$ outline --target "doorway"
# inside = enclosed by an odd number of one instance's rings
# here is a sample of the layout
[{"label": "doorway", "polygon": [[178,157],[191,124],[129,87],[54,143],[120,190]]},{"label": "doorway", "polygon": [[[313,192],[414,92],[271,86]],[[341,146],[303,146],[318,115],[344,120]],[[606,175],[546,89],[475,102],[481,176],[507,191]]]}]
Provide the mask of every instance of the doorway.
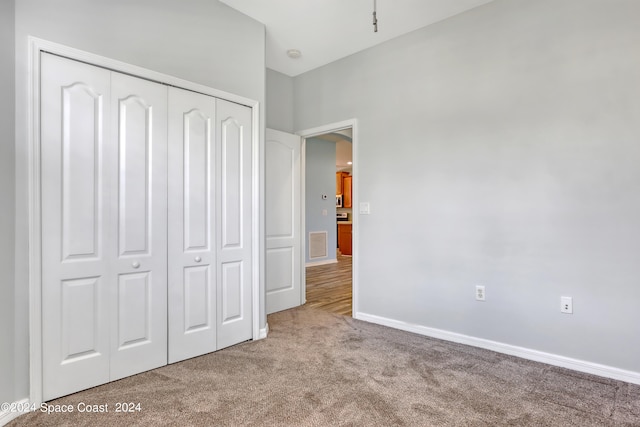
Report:
[{"label": "doorway", "polygon": [[[335,257],[326,257],[324,261],[312,262],[309,258],[310,244],[305,245],[304,268],[306,303],[311,306],[336,313],[355,317],[358,311],[357,284],[357,255],[358,251],[357,232],[358,213],[356,208],[358,199],[357,186],[358,181],[357,170],[357,122],[355,119],[306,130],[298,133],[303,138],[302,165],[303,189],[305,189],[303,208],[303,229],[306,236],[315,231],[309,220],[309,213],[332,217],[331,219],[325,218],[325,223],[332,228],[332,234],[336,237],[326,244],[334,245]],[[314,139],[331,141],[335,144],[336,200],[335,209],[316,209],[306,201],[317,199],[316,194],[307,194],[309,180],[314,179],[309,173],[314,169],[309,167],[307,153]],[[338,221],[338,213],[343,214],[342,221]],[[338,200],[342,200],[342,206],[338,206]],[[346,178],[346,195],[344,178]],[[351,150],[346,150],[347,144]],[[328,250],[328,255],[333,251]]]}]

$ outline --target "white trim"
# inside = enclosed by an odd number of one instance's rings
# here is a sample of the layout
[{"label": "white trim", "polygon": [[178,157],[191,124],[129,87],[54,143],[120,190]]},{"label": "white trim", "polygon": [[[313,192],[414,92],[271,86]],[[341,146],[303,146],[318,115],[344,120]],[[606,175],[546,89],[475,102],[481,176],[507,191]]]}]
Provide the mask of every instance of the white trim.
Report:
[{"label": "white trim", "polygon": [[[357,121],[356,119],[351,119],[343,121],[320,126],[313,128],[297,132],[295,133],[299,135],[304,138],[309,138],[320,135],[346,129],[351,128],[356,125]],[[354,163],[355,165],[355,158]],[[353,134],[352,137],[353,140]]]},{"label": "white trim", "polygon": [[359,130],[357,120],[354,119],[350,120],[352,131],[352,221],[352,313],[357,313],[359,310],[359,279],[360,257],[356,255],[359,254],[359,246],[360,226],[359,213],[360,189],[359,191],[360,175],[359,146]]},{"label": "white trim", "polygon": [[261,147],[260,102],[161,73],[34,37],[28,36],[29,47],[27,117],[28,158],[29,176],[28,188],[29,206],[29,279],[30,385],[30,401],[38,405],[42,402],[42,366],[41,267],[41,253],[40,158],[39,115],[40,95],[39,91],[40,73],[40,52],[44,51],[115,71],[200,93],[246,106],[252,108],[252,242],[252,336],[255,340],[261,336],[260,321],[260,256],[262,252],[260,215],[262,206],[261,179]]},{"label": "white trim", "polygon": [[437,329],[379,316],[354,311],[354,318],[365,321],[430,337],[467,345],[481,348],[555,366],[635,384],[640,384],[640,372],[635,372],[582,360],[567,357],[503,343]]},{"label": "white trim", "polygon": [[263,339],[267,338],[269,331],[269,325],[270,324],[266,323],[264,328],[261,328],[257,339]]},{"label": "white trim", "polygon": [[[263,145],[260,142],[261,129],[260,131],[260,116],[259,103],[256,101],[252,107],[252,151],[253,155],[252,164],[252,318],[253,322],[252,329],[252,336],[254,340],[260,339],[261,334],[260,325],[260,265],[261,267],[260,257],[266,250],[266,244],[261,237],[261,226],[260,222],[263,217],[262,212],[261,182],[263,182],[260,175],[262,171],[260,162],[261,156],[260,150]],[[266,310],[266,299],[265,301],[265,312]]]},{"label": "white trim", "polygon": [[[0,411],[0,426],[3,426],[22,415],[30,411],[24,412],[18,412]],[[15,402],[9,404],[15,407],[22,407],[31,406],[28,399],[22,399],[22,400]]]},{"label": "white trim", "polygon": [[329,259],[327,260],[311,262],[307,262],[305,265],[305,267],[310,267],[319,266],[323,265],[334,264],[338,262],[337,259]]},{"label": "white trim", "polygon": [[306,304],[306,269],[304,264],[306,260],[306,239],[307,235],[306,228],[306,151],[306,140],[302,137],[300,137],[300,189],[300,199],[299,203],[300,221],[300,269],[301,283],[300,290],[301,294],[300,297],[301,305]]},{"label": "white trim", "polygon": [[[351,128],[352,132],[353,179],[352,182],[352,254],[353,258],[352,265],[352,313],[357,313],[359,306],[359,229],[359,209],[358,209],[360,197],[359,190],[359,144],[358,121],[356,118],[295,132],[303,138],[302,147],[306,147],[306,139],[323,134]],[[302,163],[301,175],[304,179],[306,175],[306,165]],[[305,206],[302,202],[301,213],[303,219],[306,217]],[[305,245],[303,245],[303,252],[302,263],[306,261]],[[301,228],[304,232],[301,234],[306,235],[306,228]],[[303,192],[303,201],[305,200]]]},{"label": "white trim", "polygon": [[40,40],[29,37],[28,74],[27,103],[28,173],[29,257],[28,263],[29,303],[30,310],[29,317],[29,330],[30,352],[29,356],[30,370],[30,401],[39,405],[42,401],[42,331],[41,254],[41,245],[40,166],[40,125],[39,116],[40,94],[39,90],[40,84]]}]

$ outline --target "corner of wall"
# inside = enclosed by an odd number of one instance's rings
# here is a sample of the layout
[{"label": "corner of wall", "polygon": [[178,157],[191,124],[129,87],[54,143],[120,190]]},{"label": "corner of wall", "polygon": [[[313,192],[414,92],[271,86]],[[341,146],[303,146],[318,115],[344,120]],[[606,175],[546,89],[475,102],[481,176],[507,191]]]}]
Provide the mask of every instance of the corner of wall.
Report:
[{"label": "corner of wall", "polygon": [[267,127],[289,133],[294,133],[293,82],[293,78],[272,69],[266,68],[266,105]]},{"label": "corner of wall", "polygon": [[[16,312],[14,308],[15,280],[14,270],[15,250],[15,190],[15,169],[14,165],[15,151],[15,4],[13,0],[0,2],[0,91],[3,95],[0,99],[0,134],[7,136],[0,147],[0,197],[3,201],[0,207],[0,292],[2,296],[0,303],[0,402],[11,402],[15,401],[14,379],[15,357],[14,353],[15,343],[14,325]],[[0,413],[0,425],[2,422],[2,413]]]}]

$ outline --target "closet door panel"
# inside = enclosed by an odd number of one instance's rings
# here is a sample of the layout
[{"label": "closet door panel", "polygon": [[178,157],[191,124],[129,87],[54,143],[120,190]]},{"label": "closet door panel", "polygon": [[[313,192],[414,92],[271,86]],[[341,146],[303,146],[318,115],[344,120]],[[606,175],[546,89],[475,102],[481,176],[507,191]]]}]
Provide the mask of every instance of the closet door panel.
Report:
[{"label": "closet door panel", "polygon": [[217,193],[219,198],[218,221],[219,230],[217,243],[218,257],[217,297],[218,301],[218,349],[223,348],[251,338],[251,190],[252,146],[251,109],[234,103],[218,99],[216,102],[218,119],[217,148],[219,152],[219,189]]},{"label": "closet door panel", "polygon": [[169,163],[169,315],[169,363],[175,362],[216,350],[216,297],[215,284],[216,276],[215,253],[215,198],[215,119],[216,113],[215,98],[175,88],[169,88],[169,136],[170,140]]},{"label": "closet door panel", "polygon": [[194,109],[183,115],[183,139],[182,143],[183,149],[183,170],[182,177],[183,181],[184,225],[184,250],[192,252],[211,249],[210,237],[211,211],[211,199],[208,192],[211,180],[209,155],[211,151],[211,117],[206,115],[200,110]]},{"label": "closet door panel", "polygon": [[[143,254],[148,255],[150,251],[150,243],[152,222],[149,217],[152,192],[150,185],[154,183],[150,176],[152,172],[152,160],[151,145],[158,142],[154,139],[160,136],[152,132],[152,119],[157,111],[158,107],[153,108],[141,97],[137,95],[130,95],[115,100],[118,115],[119,161],[118,175],[119,183],[118,213],[119,225],[119,256]],[[118,81],[123,77],[116,75],[113,82]],[[125,94],[130,92],[123,88]]]},{"label": "closet door panel", "polygon": [[243,124],[234,116],[230,116],[221,122],[221,136],[220,140],[221,156],[221,191],[220,195],[222,200],[221,206],[222,214],[222,250],[241,249],[243,244],[242,236],[243,230],[242,225],[244,220],[243,199],[243,178],[243,165],[242,160],[248,154],[242,151],[247,149],[243,144]]},{"label": "closet door panel", "polygon": [[241,320],[244,314],[243,293],[244,285],[243,270],[243,261],[237,262],[227,262],[222,265],[221,294],[222,307],[221,320],[223,324],[228,324],[236,320]]},{"label": "closet door panel", "polygon": [[114,144],[118,147],[116,166],[111,170],[116,188],[111,199],[111,212],[114,219],[114,232],[118,240],[114,268],[117,278],[112,294],[114,310],[112,314],[111,361],[111,380],[117,379],[167,364],[167,237],[167,88],[160,84],[117,73],[112,73],[112,128],[114,132]]},{"label": "closet door panel", "polygon": [[115,242],[108,230],[110,184],[107,170],[111,167],[108,141],[110,73],[106,70],[43,53],[41,57],[41,180],[42,206],[42,301],[43,399],[48,400],[109,381],[109,285],[113,280],[109,257]]},{"label": "closet door panel", "polygon": [[191,333],[204,328],[211,328],[211,304],[210,285],[211,281],[209,272],[210,268],[209,266],[184,267],[184,306],[185,310],[184,315],[184,329],[186,333]]}]

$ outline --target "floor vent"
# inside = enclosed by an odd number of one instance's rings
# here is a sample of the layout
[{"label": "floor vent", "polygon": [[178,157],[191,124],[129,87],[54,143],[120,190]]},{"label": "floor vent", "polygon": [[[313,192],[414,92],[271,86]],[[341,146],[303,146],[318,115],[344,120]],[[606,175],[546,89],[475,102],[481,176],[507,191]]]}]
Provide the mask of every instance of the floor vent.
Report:
[{"label": "floor vent", "polygon": [[309,232],[309,259],[324,258],[328,256],[328,248],[327,241],[328,239],[326,230],[321,232]]}]

